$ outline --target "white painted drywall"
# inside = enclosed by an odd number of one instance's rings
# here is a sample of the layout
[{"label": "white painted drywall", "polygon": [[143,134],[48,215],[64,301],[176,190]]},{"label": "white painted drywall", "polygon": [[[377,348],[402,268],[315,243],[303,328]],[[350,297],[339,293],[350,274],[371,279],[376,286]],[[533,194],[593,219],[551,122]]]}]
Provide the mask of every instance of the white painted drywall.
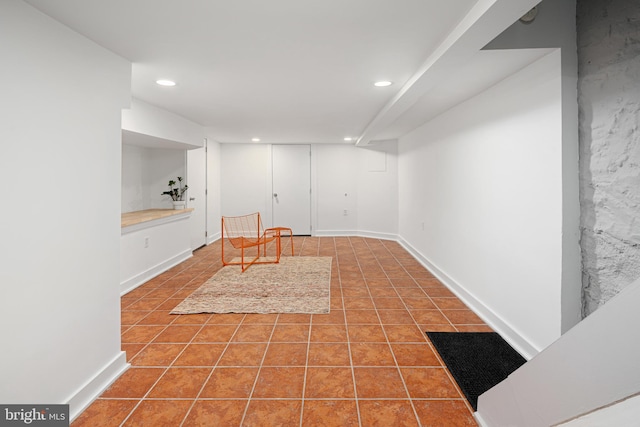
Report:
[{"label": "white painted drywall", "polygon": [[403,242],[419,257],[437,270],[444,280],[528,358],[561,336],[562,182],[562,129],[560,52],[556,50],[479,95],[452,109],[399,140],[399,233]]},{"label": "white painted drywall", "polygon": [[154,277],[192,256],[192,252],[190,238],[192,213],[188,212],[123,228],[121,232],[120,247],[120,290],[121,294],[127,293]]},{"label": "white painted drywall", "polygon": [[179,176],[186,180],[186,151],[177,149],[151,148],[122,144],[122,186],[121,205],[123,213],[156,208],[165,209],[172,209],[171,197],[161,195],[169,189],[168,184],[169,180],[175,180]]},{"label": "white painted drywall", "polygon": [[[637,327],[640,323],[640,280],[637,280],[535,357],[512,374],[505,380],[479,397],[477,414],[485,426],[505,426],[538,427],[555,425],[638,394],[640,390],[640,371],[637,366],[640,359],[640,341],[636,339]],[[617,426],[637,425],[636,420],[630,424],[615,422],[627,412],[620,407],[607,415],[607,411],[598,415],[605,418],[605,423],[577,423],[568,425]],[[627,403],[637,404],[637,398]]]},{"label": "white painted drywall", "polygon": [[265,226],[270,225],[269,217],[271,210],[271,178],[268,172],[270,168],[270,146],[266,144],[221,144],[221,215],[230,216],[242,215],[257,212],[262,214]]},{"label": "white painted drywall", "polygon": [[582,319],[582,270],[579,236],[580,210],[578,172],[578,109],[577,97],[578,63],[576,47],[576,0],[545,0],[537,5],[537,14],[534,21],[529,23],[516,22],[490,43],[485,49],[561,48],[562,80],[562,169],[563,203],[562,207],[563,229],[562,268],[562,294],[561,298],[562,308],[562,332],[566,332]]},{"label": "white painted drywall", "polygon": [[[370,150],[344,144],[312,144],[312,235],[365,235],[383,238],[395,239],[397,235],[397,159],[394,145],[385,146],[383,151]],[[270,224],[271,212],[271,169],[270,146],[257,144],[220,144],[220,163],[221,207],[223,215],[236,215],[258,211],[262,213],[265,224]],[[369,171],[372,152],[375,159],[384,156],[386,171]]]},{"label": "white painted drywall", "polygon": [[[315,173],[313,183],[312,197],[314,201],[314,212],[316,216],[316,225],[314,229],[316,235],[352,235],[357,234],[358,214],[358,156],[360,149],[350,145],[323,145],[319,144],[312,147],[312,154],[313,164]],[[348,214],[343,214],[346,209]]]},{"label": "white painted drywall", "polygon": [[358,152],[359,162],[358,185],[358,223],[357,228],[361,234],[373,237],[396,239],[398,232],[398,169],[397,142],[386,142],[367,146]]},{"label": "white painted drywall", "polygon": [[149,148],[125,144],[122,144],[122,171],[121,194],[121,209],[122,213],[138,211],[145,209],[145,206],[149,204],[150,189],[146,188],[144,176],[146,172],[146,167]]},{"label": "white painted drywall", "polygon": [[4,83],[0,104],[0,138],[3,142],[0,166],[10,207],[4,209],[0,223],[0,299],[3,303],[0,326],[3,350],[0,354],[0,401],[4,403],[69,403],[72,418],[128,365],[120,348],[120,310],[119,277],[121,148],[121,109],[128,106],[130,94],[130,63],[79,35],[19,0],[0,1],[0,55],[2,62],[0,77]]},{"label": "white painted drywall", "polygon": [[133,97],[131,107],[122,111],[122,126],[125,142],[131,145],[141,145],[160,148],[176,148],[187,149],[200,148],[204,146],[203,140],[205,131],[202,126],[168,111],[146,103]]}]

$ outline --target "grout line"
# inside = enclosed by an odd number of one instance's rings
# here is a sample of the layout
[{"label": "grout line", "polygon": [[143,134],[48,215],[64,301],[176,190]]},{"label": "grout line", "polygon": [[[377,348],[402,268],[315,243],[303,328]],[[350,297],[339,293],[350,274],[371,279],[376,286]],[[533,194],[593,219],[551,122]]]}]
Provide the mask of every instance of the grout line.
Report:
[{"label": "grout line", "polygon": [[[240,320],[237,325],[233,333],[229,338],[224,348],[221,352],[218,358],[215,363],[211,368],[209,374],[203,383],[199,391],[193,400],[192,404],[187,411],[180,425],[183,426],[196,403],[213,374],[219,363],[229,347],[234,337],[238,331],[243,322],[246,317],[246,313]],[[193,345],[193,340],[204,327],[208,325],[208,322],[204,322],[202,328],[193,336],[191,341],[174,360],[171,365],[181,356],[189,345]],[[210,320],[212,316],[208,319]]]},{"label": "grout line", "polygon": [[311,315],[308,327],[307,346],[305,362],[304,370],[304,374],[302,394],[302,398],[300,416],[300,427],[304,426],[303,425],[303,420],[305,400],[307,380],[308,371],[309,365],[310,345],[311,341],[312,315]]},{"label": "grout line", "polygon": [[[464,395],[456,381],[453,377],[440,355],[426,335],[426,331],[421,331],[424,333],[427,343],[436,357],[447,376],[457,391],[461,399],[465,402],[466,406],[472,414],[474,412],[472,408]],[[449,319],[442,311],[439,306],[435,303],[431,297],[413,277],[403,265],[403,268],[412,278],[417,285],[418,285],[425,295],[430,301],[440,312],[454,328],[457,332],[459,330],[451,323]],[[411,317],[415,320],[410,310],[408,310]],[[395,256],[394,255],[394,259],[399,262]],[[420,327],[416,321],[416,325],[420,328]],[[412,402],[412,407],[414,406]],[[415,406],[414,409],[415,412]],[[416,414],[417,417],[417,411]]]},{"label": "grout line", "polygon": [[278,314],[272,326],[271,332],[261,360],[253,383],[252,388],[247,399],[247,404],[244,411],[240,424],[241,425],[243,424],[245,419],[251,402],[253,398],[253,394],[261,374],[265,359],[268,352],[269,348],[275,329],[280,314]]},{"label": "grout line", "polygon": [[[392,355],[396,368],[398,374],[401,380],[404,387],[405,392],[411,406],[415,418],[417,423],[421,426],[420,418],[415,407],[412,397],[405,380],[400,367],[398,363],[394,352],[390,344],[389,338],[386,331],[384,327],[381,326],[384,335]],[[377,256],[373,254],[376,259],[376,261],[380,266],[391,284],[396,289],[391,280],[380,264]],[[404,301],[405,300],[401,300],[406,310],[410,312]],[[379,315],[377,308],[374,303],[374,308],[376,309],[376,313],[379,317]],[[370,248],[368,242],[365,242],[366,246]]]},{"label": "grout line", "polygon": [[[356,406],[357,415],[358,419],[358,425],[362,427],[362,419],[358,394],[355,373],[354,364],[351,349],[351,341],[349,336],[349,332],[348,325],[346,317],[346,308],[344,304],[344,294],[342,291],[342,281],[340,273],[339,277],[341,292],[341,298],[342,298],[346,332],[347,336],[347,349],[348,347],[350,365],[354,390],[354,398]],[[350,238],[349,237],[350,247],[356,261],[356,262],[364,281],[364,276],[361,269],[357,256],[355,252]]]},{"label": "grout line", "polygon": [[[158,383],[161,379],[166,373],[170,367],[170,365],[165,367],[159,367],[164,370],[162,373],[156,380],[147,390],[145,394],[140,398],[138,402],[131,410],[125,419],[123,420],[121,425],[124,425],[126,422],[132,415],[149,394],[151,391]],[[168,328],[169,325],[166,325],[164,329],[153,337],[149,342],[145,348],[149,346],[153,341],[157,337]],[[140,368],[153,368],[148,366],[144,366]]]},{"label": "grout line", "polygon": [[[305,399],[306,389],[308,369],[309,365],[309,359],[311,336],[311,332],[313,320],[313,313],[309,318],[308,332],[307,341],[307,346],[305,362],[303,381],[302,394],[301,398],[300,421],[299,423],[300,427],[303,427],[303,422]],[[331,304],[331,295],[329,295],[329,304]],[[330,290],[331,285],[330,283],[329,288]],[[306,236],[303,241],[306,240]]]}]

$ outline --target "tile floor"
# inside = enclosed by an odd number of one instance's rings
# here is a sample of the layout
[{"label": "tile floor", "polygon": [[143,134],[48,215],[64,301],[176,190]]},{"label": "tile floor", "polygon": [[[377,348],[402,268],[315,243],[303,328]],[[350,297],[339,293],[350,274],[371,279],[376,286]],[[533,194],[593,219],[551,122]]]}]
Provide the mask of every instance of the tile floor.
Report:
[{"label": "tile floor", "polygon": [[73,426],[382,426],[476,426],[471,410],[425,335],[424,330],[451,331],[491,331],[486,325],[396,242],[356,237],[295,237],[296,256],[332,256],[331,313],[321,315],[289,314],[220,314],[170,315],[170,310],[221,268],[219,242],[197,250],[193,257],[122,297],[122,346],[132,366],[84,412],[74,421]]}]

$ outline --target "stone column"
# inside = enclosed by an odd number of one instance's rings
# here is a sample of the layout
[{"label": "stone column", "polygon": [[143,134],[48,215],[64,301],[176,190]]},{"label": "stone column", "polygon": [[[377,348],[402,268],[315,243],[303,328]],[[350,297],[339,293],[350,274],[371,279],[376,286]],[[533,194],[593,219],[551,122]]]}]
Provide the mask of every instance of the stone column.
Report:
[{"label": "stone column", "polygon": [[640,2],[619,0],[578,0],[577,5],[577,30],[579,69],[578,93],[579,107],[581,236],[583,272],[583,317],[590,314],[640,275],[640,6]]}]

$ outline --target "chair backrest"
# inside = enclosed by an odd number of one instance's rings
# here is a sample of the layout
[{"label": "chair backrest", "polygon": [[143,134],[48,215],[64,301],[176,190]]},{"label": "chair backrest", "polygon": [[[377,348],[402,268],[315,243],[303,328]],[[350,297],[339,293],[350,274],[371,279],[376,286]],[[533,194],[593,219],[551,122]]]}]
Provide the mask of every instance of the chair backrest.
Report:
[{"label": "chair backrest", "polygon": [[261,219],[260,212],[239,216],[222,216],[222,231],[228,239],[236,239],[240,237],[252,239],[258,239],[264,232]]}]

